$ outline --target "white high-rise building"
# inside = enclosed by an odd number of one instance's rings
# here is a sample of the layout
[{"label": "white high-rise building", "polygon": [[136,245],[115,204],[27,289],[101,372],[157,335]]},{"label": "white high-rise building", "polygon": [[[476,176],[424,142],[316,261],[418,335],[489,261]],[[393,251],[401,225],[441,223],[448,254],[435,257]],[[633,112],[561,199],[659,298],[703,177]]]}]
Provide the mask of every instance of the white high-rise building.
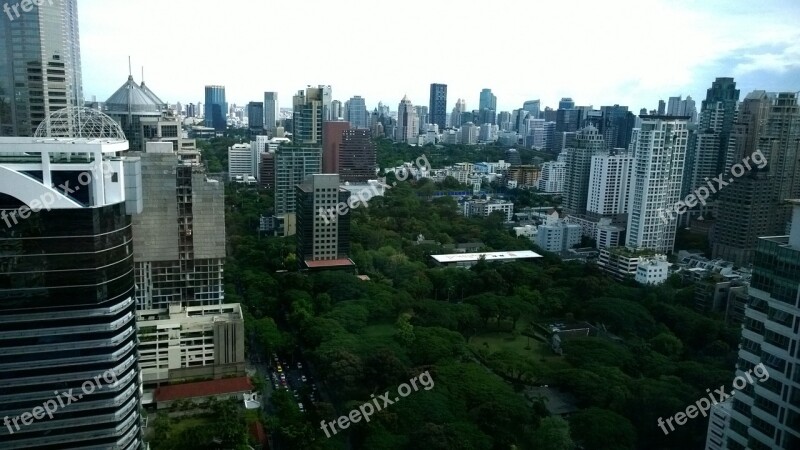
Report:
[{"label": "white high-rise building", "polygon": [[411,143],[416,143],[419,131],[419,120],[417,116],[415,108],[406,95],[398,105],[397,123],[395,140],[400,142]]},{"label": "white high-rise building", "polygon": [[241,176],[246,183],[249,176],[255,178],[257,174],[257,165],[255,161],[258,157],[250,143],[243,143],[241,144],[235,144],[228,149],[228,173],[230,181],[235,181],[237,177]]},{"label": "white high-rise building", "polygon": [[452,111],[450,118],[450,126],[453,128],[457,128],[461,126],[461,117],[462,113],[466,111],[466,107],[464,99],[459,98],[456,102],[455,106]]},{"label": "white high-rise building", "polygon": [[560,156],[558,161],[548,161],[543,164],[541,170],[541,177],[539,181],[538,188],[541,191],[549,193],[559,193],[563,192],[566,172],[566,164],[564,156]]},{"label": "white high-rise building", "polygon": [[643,116],[634,155],[632,173],[626,246],[636,250],[648,249],[664,253],[672,253],[674,245],[677,225],[677,220],[669,220],[669,211],[673,211],[680,198],[688,136],[688,121],[684,118],[672,118],[664,116]]},{"label": "white high-rise building", "polygon": [[606,152],[592,157],[591,162],[587,208],[588,212],[606,216],[610,216],[627,213],[631,181],[631,169],[633,161],[633,156],[623,150],[618,153],[610,153]]}]

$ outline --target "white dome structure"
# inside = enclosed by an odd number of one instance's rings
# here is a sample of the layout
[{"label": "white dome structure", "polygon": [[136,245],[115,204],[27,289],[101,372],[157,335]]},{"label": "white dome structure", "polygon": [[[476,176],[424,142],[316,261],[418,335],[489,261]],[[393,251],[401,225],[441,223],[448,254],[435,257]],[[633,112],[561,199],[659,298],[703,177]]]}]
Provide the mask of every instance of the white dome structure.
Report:
[{"label": "white dome structure", "polygon": [[41,138],[63,138],[116,140],[123,141],[128,140],[119,124],[109,116],[95,109],[83,107],[69,107],[51,113],[38,127],[34,136]]}]

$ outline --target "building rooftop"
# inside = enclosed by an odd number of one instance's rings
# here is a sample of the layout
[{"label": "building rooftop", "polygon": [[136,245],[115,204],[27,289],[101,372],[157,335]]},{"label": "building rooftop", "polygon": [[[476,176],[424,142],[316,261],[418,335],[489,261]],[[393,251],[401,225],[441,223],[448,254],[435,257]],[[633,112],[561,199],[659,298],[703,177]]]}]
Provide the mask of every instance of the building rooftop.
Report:
[{"label": "building rooftop", "polygon": [[435,260],[440,263],[474,262],[478,261],[481,257],[485,257],[485,261],[504,261],[522,259],[542,258],[542,256],[532,251],[526,250],[521,251],[501,252],[477,253],[466,253],[439,255],[431,255]]},{"label": "building rooftop", "polygon": [[155,390],[154,395],[156,402],[162,402],[183,399],[205,397],[251,391],[253,390],[253,386],[248,377],[238,377],[209,381],[159,387]]},{"label": "building rooftop", "polygon": [[329,260],[320,260],[316,261],[308,260],[305,261],[305,265],[309,268],[324,268],[345,267],[354,266],[355,264],[351,259],[347,258],[339,258],[341,259]]}]

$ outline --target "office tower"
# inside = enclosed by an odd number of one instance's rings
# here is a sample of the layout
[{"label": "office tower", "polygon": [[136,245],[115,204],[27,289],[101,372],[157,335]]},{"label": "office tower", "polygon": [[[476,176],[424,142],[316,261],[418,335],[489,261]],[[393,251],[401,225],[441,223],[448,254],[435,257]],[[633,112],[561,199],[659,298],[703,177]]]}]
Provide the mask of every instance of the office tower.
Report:
[{"label": "office tower", "polygon": [[666,116],[642,116],[642,124],[637,136],[633,163],[627,229],[626,246],[635,250],[649,249],[661,253],[669,253],[673,252],[677,224],[677,220],[669,220],[669,212],[674,210],[676,203],[681,200],[680,195],[688,136],[688,118],[681,118]]},{"label": "office tower", "polygon": [[507,150],[504,155],[504,160],[511,166],[518,166],[522,164],[521,156],[517,150],[512,148]]},{"label": "office tower", "polygon": [[257,174],[257,167],[256,158],[258,158],[254,147],[249,143],[238,143],[228,148],[228,173],[229,181],[237,181],[238,178],[243,182],[247,182],[249,177],[253,177],[254,181]]},{"label": "office tower", "polygon": [[492,125],[496,124],[496,111],[493,109],[485,108],[480,110],[479,115],[478,114],[480,124],[490,124]]},{"label": "office tower", "polygon": [[248,127],[251,131],[256,133],[263,132],[264,128],[264,104],[261,102],[249,102],[247,107],[248,123]]},{"label": "office tower", "polygon": [[279,119],[280,115],[279,109],[278,94],[277,92],[264,92],[264,127],[267,132],[272,135]]},{"label": "office tower", "polygon": [[370,130],[360,129],[350,129],[343,132],[342,139],[339,150],[338,172],[342,182],[364,182],[376,178],[376,169],[377,165],[375,144],[372,140],[372,135]]},{"label": "office tower", "polygon": [[192,118],[196,117],[197,111],[196,107],[194,103],[189,103],[186,107],[186,112],[185,116],[191,118]]},{"label": "office tower", "polygon": [[522,136],[524,130],[525,144],[527,147],[539,150],[543,150],[546,146],[547,133],[546,132],[546,124],[544,119],[536,119],[528,117],[523,131],[519,131]]},{"label": "office tower", "polygon": [[567,97],[563,97],[559,102],[558,109],[572,109],[575,107],[575,103],[572,98]]},{"label": "office tower", "polygon": [[660,115],[665,115],[666,113],[666,104],[663,100],[659,100],[657,111],[657,114]]},{"label": "office tower", "polygon": [[710,431],[707,438],[711,448],[771,450],[775,449],[792,450],[800,448],[800,429],[798,425],[800,398],[800,377],[798,377],[800,337],[797,326],[800,322],[800,284],[800,200],[793,200],[786,205],[794,208],[789,235],[760,238],[756,247],[752,279],[748,292],[749,297],[735,372],[735,395],[725,401],[729,415],[727,424],[722,426],[723,437],[716,436]]},{"label": "office tower", "polygon": [[496,96],[492,93],[491,89],[484,88],[480,93],[479,100],[479,111],[486,109],[497,110],[497,101]]},{"label": "office tower", "polygon": [[336,121],[344,119],[344,111],[343,106],[341,101],[337,100],[333,100],[331,103],[331,120]]},{"label": "office tower", "polygon": [[460,139],[459,143],[466,145],[473,145],[477,143],[479,129],[476,125],[471,122],[467,122],[462,124],[460,131],[461,131]]},{"label": "office tower", "polygon": [[512,127],[511,124],[511,113],[507,112],[508,111],[504,111],[499,113],[497,117],[497,121],[498,129],[502,131],[510,131]]},{"label": "office tower", "polygon": [[560,108],[556,111],[556,133],[562,133],[575,132],[581,128],[583,110],[575,108],[564,109]]},{"label": "office tower", "polygon": [[259,178],[258,176],[259,187],[272,190],[274,189],[275,177],[275,152],[265,152],[259,154],[260,159],[259,168]]},{"label": "office tower", "polygon": [[225,131],[227,128],[227,123],[228,105],[225,96],[225,87],[216,85],[207,85],[205,88],[205,126],[213,128],[217,131]]},{"label": "office tower", "polygon": [[556,142],[555,134],[556,124],[554,121],[546,121],[544,125],[544,129],[545,141],[544,145],[546,150],[551,152],[554,151]]},{"label": "office tower", "polygon": [[338,210],[338,204],[347,204],[351,193],[340,186],[339,176],[335,174],[318,174],[308,176],[305,181],[296,185],[297,223],[297,253],[301,268],[307,269],[341,267],[354,265],[348,258],[350,250],[350,210]]},{"label": "office tower", "polygon": [[419,133],[421,134],[424,130],[425,124],[426,126],[429,122],[428,106],[422,106],[418,105],[414,107],[419,127]]},{"label": "office tower", "polygon": [[72,106],[83,106],[83,100],[78,22],[77,0],[63,0],[38,7],[27,8],[23,2],[21,11],[15,8],[4,13],[0,25],[0,117],[0,136],[32,136],[39,125],[50,113]]},{"label": "office tower", "polygon": [[667,110],[667,115],[674,116],[687,116],[691,117],[691,122],[696,122],[697,118],[697,113],[695,103],[695,101],[688,95],[684,101],[680,95],[676,97],[670,97],[668,101]]},{"label": "office tower", "polygon": [[430,85],[429,114],[429,120],[425,123],[432,123],[438,125],[440,133],[447,127],[446,117],[447,113],[447,84],[440,84],[434,83]]},{"label": "office tower", "polygon": [[693,159],[687,167],[691,167],[691,181],[688,186],[690,191],[706,184],[706,179],[711,179],[724,171],[727,151],[730,135],[736,115],[739,90],[735,89],[736,85],[732,78],[717,78],[708,90],[706,99],[702,103],[699,123],[696,135],[693,141],[693,147],[691,152]]},{"label": "office tower", "polygon": [[313,88],[309,87],[304,91],[300,90],[293,98],[293,142],[296,145],[309,146],[322,146],[323,102],[324,92],[322,88]]},{"label": "office tower", "polygon": [[[0,445],[4,450],[58,448],[68,449],[91,448],[139,449],[142,443],[139,412],[141,392],[137,348],[134,289],[134,265],[130,215],[141,211],[141,190],[138,159],[121,156],[129,149],[122,130],[112,119],[93,109],[78,108],[54,113],[43,122],[36,137],[0,137],[0,238],[3,248],[0,258],[0,352],[3,356],[0,371],[0,417],[23,418],[0,427]],[[44,403],[69,395],[79,398],[73,404],[57,409],[51,417],[37,416]]]},{"label": "office tower", "polygon": [[466,112],[466,107],[464,99],[459,98],[456,102],[451,114],[451,121],[450,126],[454,128],[460,127],[462,123],[461,118],[463,113]]},{"label": "office tower", "polygon": [[345,119],[350,123],[350,127],[356,129],[369,129],[369,114],[365,103],[365,99],[360,96],[355,96],[346,102]]},{"label": "office tower", "polygon": [[331,116],[331,104],[333,100],[332,95],[332,89],[330,85],[318,85],[317,89],[319,90],[319,93],[322,104],[322,109],[323,121],[333,120]]},{"label": "office tower", "polygon": [[[318,147],[281,146],[276,153],[275,204],[275,215],[295,214],[295,186],[301,183],[310,175],[322,173],[322,149]],[[295,234],[293,230],[288,234]]]},{"label": "office tower", "polygon": [[536,119],[540,118],[541,101],[537,99],[538,100],[534,100],[524,101],[522,109],[528,112],[532,117],[532,118]]},{"label": "office tower", "polygon": [[591,157],[591,161],[587,207],[587,213],[603,216],[612,216],[627,214],[631,180],[631,170],[633,162],[633,156],[623,149],[618,149],[610,152],[604,151]]},{"label": "office tower", "polygon": [[322,173],[331,174],[339,174],[339,162],[340,148],[343,137],[343,132],[351,128],[350,123],[346,121],[331,121],[323,123],[323,139],[324,143],[322,157]]},{"label": "office tower", "polygon": [[126,82],[105,101],[105,113],[119,123],[128,138],[131,150],[140,151],[144,149],[145,138],[142,132],[142,122],[146,119],[158,120],[166,110],[159,104],[134,81],[133,77],[129,76]]},{"label": "office tower", "polygon": [[598,127],[601,134],[603,134],[606,145],[606,150],[611,150],[615,148],[626,148],[630,145],[632,129],[635,127],[636,117],[629,111],[627,106],[614,105],[612,106],[602,106],[600,110],[601,116]]},{"label": "office tower", "polygon": [[404,96],[398,106],[397,125],[395,139],[397,141],[405,143],[415,143],[418,136],[419,128],[419,120],[416,114],[416,111],[413,105],[406,95]]},{"label": "office tower", "polygon": [[714,257],[724,258],[740,265],[752,264],[755,249],[759,237],[785,234],[790,210],[782,200],[800,197],[800,169],[797,161],[800,156],[800,109],[796,93],[769,94],[763,91],[752,91],[742,102],[729,139],[729,151],[726,160],[726,173],[730,173],[732,166],[747,159],[750,168],[732,183],[719,189],[718,214],[712,242],[712,253]]},{"label": "office tower", "polygon": [[592,157],[605,149],[605,142],[598,129],[592,126],[588,126],[575,134],[574,144],[565,148],[566,175],[565,179],[563,204],[566,212],[571,215],[582,215],[586,213]]}]

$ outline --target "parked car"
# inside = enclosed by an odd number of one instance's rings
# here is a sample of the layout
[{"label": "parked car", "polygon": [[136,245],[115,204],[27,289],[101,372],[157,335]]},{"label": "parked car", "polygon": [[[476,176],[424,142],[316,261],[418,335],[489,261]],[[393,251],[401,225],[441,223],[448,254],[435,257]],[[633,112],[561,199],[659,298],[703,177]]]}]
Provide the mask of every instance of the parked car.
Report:
[{"label": "parked car", "polygon": [[300,369],[304,368],[303,367],[301,362],[298,362],[297,364],[297,368]]},{"label": "parked car", "polygon": [[303,383],[307,382],[307,379],[305,375],[303,375],[301,376],[301,380]]},{"label": "parked car", "polygon": [[304,407],[302,403],[298,403],[298,407],[300,411],[301,412],[305,412],[305,411]]}]

